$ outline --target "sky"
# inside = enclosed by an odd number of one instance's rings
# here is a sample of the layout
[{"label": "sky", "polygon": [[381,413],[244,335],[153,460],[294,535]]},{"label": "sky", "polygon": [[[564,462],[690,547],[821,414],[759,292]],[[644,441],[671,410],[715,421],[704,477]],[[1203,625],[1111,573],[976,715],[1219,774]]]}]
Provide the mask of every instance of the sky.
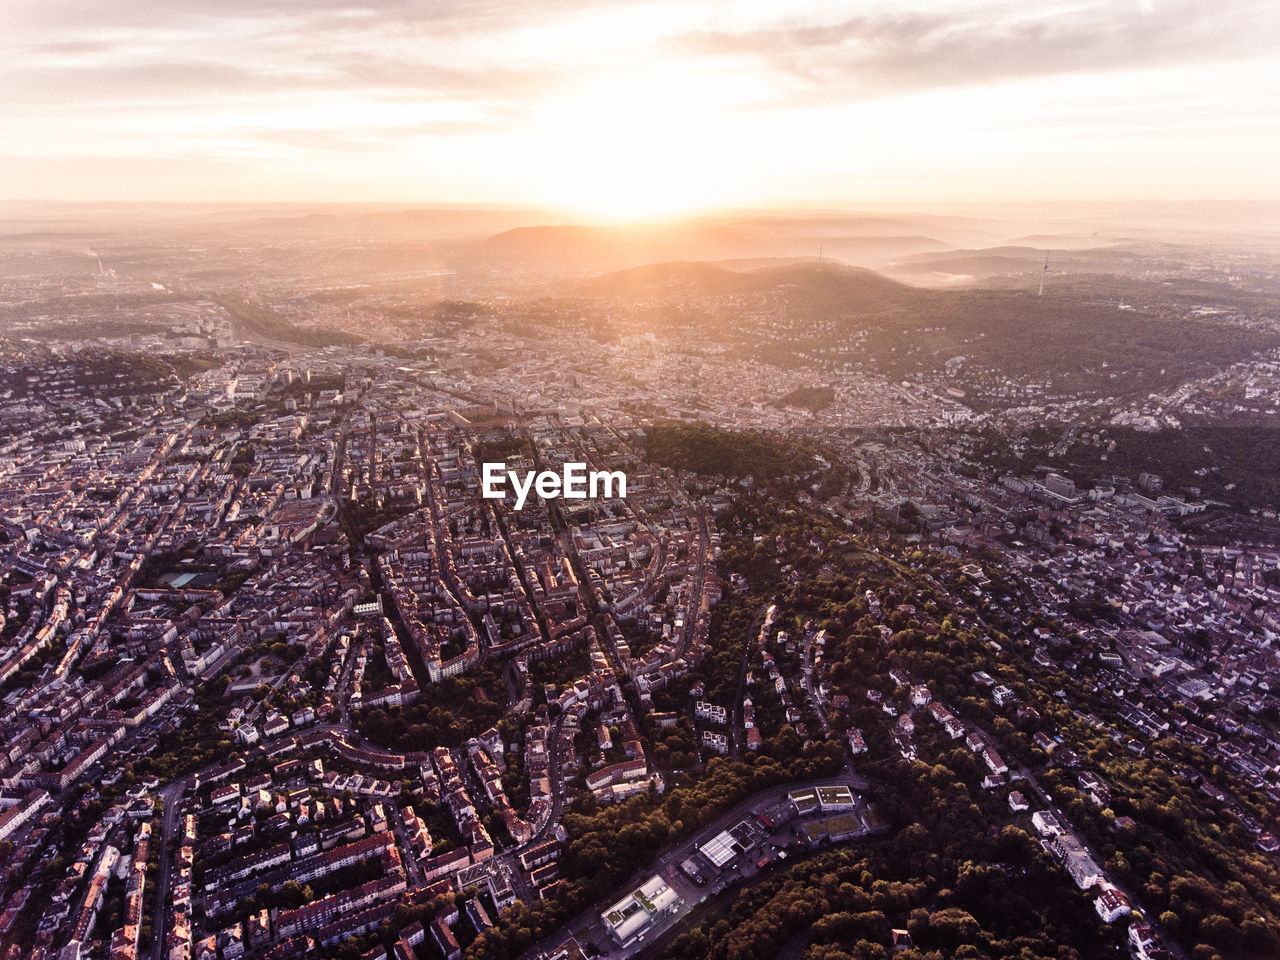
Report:
[{"label": "sky", "polygon": [[659,216],[720,207],[814,207],[897,201],[1280,200],[1280,0],[903,0],[891,3],[730,0],[473,0],[310,0],[2,0],[0,21],[0,199],[478,203],[550,206],[604,218]]}]

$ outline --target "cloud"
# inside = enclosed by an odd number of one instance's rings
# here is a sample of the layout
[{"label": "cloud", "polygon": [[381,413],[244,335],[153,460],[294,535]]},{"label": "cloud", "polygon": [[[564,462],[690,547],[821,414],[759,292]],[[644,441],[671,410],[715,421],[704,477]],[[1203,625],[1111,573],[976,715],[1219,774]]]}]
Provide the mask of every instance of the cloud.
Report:
[{"label": "cloud", "polygon": [[19,110],[113,106],[202,106],[213,100],[240,100],[245,103],[295,94],[365,92],[373,98],[469,101],[497,116],[516,112],[516,105],[563,81],[575,64],[550,60],[535,50],[511,49],[510,33],[545,22],[545,16],[584,9],[582,0],[541,3],[536,14],[528,4],[501,2],[426,3],[398,0],[372,5],[333,0],[300,6],[286,0],[135,0],[116,4],[68,2],[21,7],[10,22],[9,42],[0,41],[0,101]]},{"label": "cloud", "polygon": [[244,127],[228,131],[226,139],[284,147],[300,156],[323,152],[363,153],[416,138],[430,138],[464,136],[485,133],[493,129],[493,124],[483,120],[444,120],[389,126],[350,126],[339,129],[319,128]]},{"label": "cloud", "polygon": [[415,22],[457,22],[504,19],[530,15],[526,5],[500,0],[453,0],[449,2],[419,2],[415,0],[380,0],[371,3],[358,0],[246,0],[125,0],[107,5],[94,0],[11,0],[6,22],[13,33],[24,31],[51,33],[75,30],[151,29],[163,24],[166,28],[207,30],[210,24],[238,21],[274,21],[285,19],[298,23],[322,24],[327,22],[410,19]]},{"label": "cloud", "polygon": [[0,0],[5,6],[0,41],[0,122],[8,132],[9,190],[30,196],[59,181],[89,192],[93,169],[127,182],[126,156],[136,158],[139,195],[168,182],[171,195],[216,172],[225,194],[300,193],[305,169],[313,188],[340,191],[368,165],[380,183],[430,184],[471,195],[528,189],[527,159],[536,153],[569,169],[606,129],[642,129],[688,164],[741,162],[744,181],[808,180],[847,191],[851,182],[924,163],[983,166],[994,154],[1030,165],[1050,140],[1070,157],[1092,157],[1096,173],[1117,162],[1116,136],[1161,138],[1159,158],[1216,150],[1199,131],[1218,131],[1263,150],[1272,143],[1270,43],[1280,34],[1280,6],[1273,0],[1156,0],[902,0],[869,14],[870,0],[826,0],[804,4],[751,0],[362,0]]},{"label": "cloud", "polygon": [[1195,0],[1175,0],[1150,11],[1130,3],[1107,2],[1046,8],[1032,4],[989,6],[969,11],[937,10],[854,16],[827,23],[772,24],[743,30],[721,29],[694,31],[673,39],[673,49],[697,56],[728,56],[758,59],[801,85],[806,92],[834,100],[1069,73],[1096,72],[1273,55],[1274,38],[1280,34],[1280,11],[1275,4],[1250,0],[1227,0],[1209,5]]}]

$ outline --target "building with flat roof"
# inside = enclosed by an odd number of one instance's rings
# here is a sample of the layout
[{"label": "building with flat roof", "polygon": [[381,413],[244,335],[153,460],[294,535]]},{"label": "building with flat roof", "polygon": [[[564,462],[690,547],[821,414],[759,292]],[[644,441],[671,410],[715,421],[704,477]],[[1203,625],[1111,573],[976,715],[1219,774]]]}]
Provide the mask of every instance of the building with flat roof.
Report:
[{"label": "building with flat roof", "polygon": [[819,802],[817,792],[813,787],[791,791],[788,796],[790,801],[798,814],[803,816],[819,809]]},{"label": "building with flat roof", "polygon": [[723,870],[726,865],[732,861],[737,854],[741,852],[734,837],[727,830],[721,832],[698,848],[700,853],[718,870]]},{"label": "building with flat roof", "polygon": [[1048,842],[1051,849],[1075,882],[1079,889],[1088,890],[1105,880],[1105,873],[1079,841],[1071,834],[1063,833],[1051,838]]},{"label": "building with flat roof", "polygon": [[846,813],[806,823],[801,827],[806,840],[812,846],[817,846],[825,840],[834,843],[858,836],[864,832],[864,828],[855,815]]},{"label": "building with flat roof", "polygon": [[679,903],[679,898],[660,876],[655,876],[621,899],[600,916],[610,936],[623,948],[629,947],[648,932],[658,920],[675,912]]},{"label": "building with flat roof", "polygon": [[844,785],[817,787],[817,795],[821,811],[825,813],[832,812],[841,812],[851,810],[856,807],[856,799],[850,787]]}]

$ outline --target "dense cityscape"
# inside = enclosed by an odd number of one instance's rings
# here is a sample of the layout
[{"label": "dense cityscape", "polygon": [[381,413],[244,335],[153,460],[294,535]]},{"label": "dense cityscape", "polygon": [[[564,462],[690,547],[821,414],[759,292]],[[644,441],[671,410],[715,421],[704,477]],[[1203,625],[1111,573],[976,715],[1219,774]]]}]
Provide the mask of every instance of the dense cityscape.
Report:
[{"label": "dense cityscape", "polygon": [[[323,275],[315,259],[325,241],[262,242],[257,221],[214,240],[120,234],[82,251],[77,233],[8,233],[0,299],[4,360],[0,398],[1,928],[6,958],[201,960],[265,958],[885,957],[1267,957],[1280,950],[1280,707],[1279,324],[1268,263],[1215,246],[1162,249],[1093,249],[1048,271],[1037,252],[1004,247],[1009,264],[961,290],[912,286],[830,260],[640,265],[603,275],[553,267],[564,237],[517,230],[485,243],[468,267],[371,267],[365,238]],[[484,463],[520,471],[580,468],[625,474],[626,486],[583,498],[481,496]],[[922,266],[897,252],[876,266],[899,277]]]}]

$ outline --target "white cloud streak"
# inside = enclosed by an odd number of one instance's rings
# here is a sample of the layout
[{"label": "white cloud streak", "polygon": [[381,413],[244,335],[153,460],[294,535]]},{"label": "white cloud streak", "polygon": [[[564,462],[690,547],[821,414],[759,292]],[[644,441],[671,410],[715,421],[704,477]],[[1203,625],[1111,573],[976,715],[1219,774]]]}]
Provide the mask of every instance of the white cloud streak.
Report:
[{"label": "white cloud streak", "polygon": [[[731,163],[745,204],[787,199],[777,181],[788,176],[842,201],[864,181],[898,179],[945,186],[947,169],[978,170],[1014,150],[1028,160],[1037,152],[1024,134],[1035,128],[1047,163],[1068,155],[1081,164],[1083,192],[1167,148],[1214,193],[1230,158],[1213,162],[1211,137],[1273,151],[1274,44],[1280,37],[1280,4],[1255,1],[1050,0],[1033,4],[986,0],[878,5],[650,0],[634,3],[391,0],[387,2],[259,0],[10,0],[0,16],[0,120],[11,133],[0,153],[1,193],[89,197],[96,188],[139,197],[176,194],[196,184],[230,198],[250,186],[257,197],[336,199],[344,183],[358,198],[542,200],[522,193],[520,152],[557,149],[578,110],[600,115],[615,100],[632,110],[637,91],[652,90],[660,109],[645,112],[646,134],[659,139],[701,131],[689,166]],[[372,188],[350,183],[361,162],[382,172]],[[98,184],[81,172],[111,158]],[[1140,161],[1114,154],[1117,134]],[[1265,178],[1255,189],[1277,197],[1280,185]],[[1154,178],[1182,191],[1188,176]],[[890,167],[910,160],[911,177]]]}]

